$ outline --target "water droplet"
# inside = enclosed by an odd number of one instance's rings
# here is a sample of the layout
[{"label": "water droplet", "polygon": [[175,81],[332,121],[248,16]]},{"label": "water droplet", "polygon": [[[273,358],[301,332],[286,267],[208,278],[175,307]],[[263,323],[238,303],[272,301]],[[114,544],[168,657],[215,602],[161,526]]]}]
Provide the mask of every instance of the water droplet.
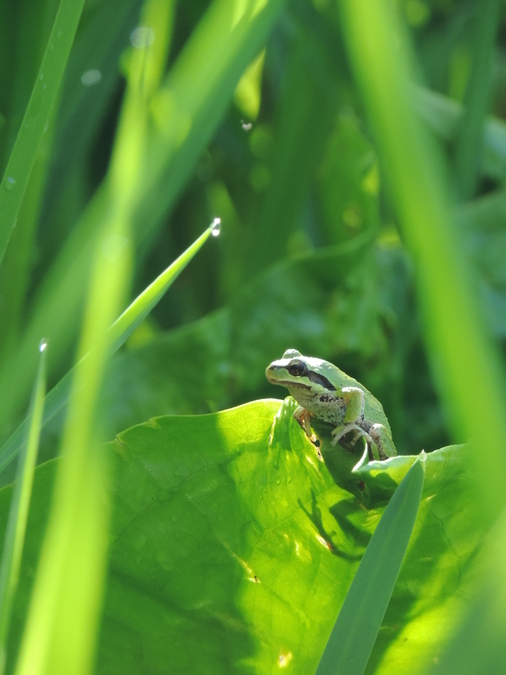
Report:
[{"label": "water droplet", "polygon": [[244,120],[241,120],[241,124],[242,128],[244,131],[248,132],[252,129],[252,125],[253,126],[251,122],[244,122]]},{"label": "water droplet", "polygon": [[41,73],[39,75],[39,80],[43,80],[44,79],[44,75],[45,74]]},{"label": "water droplet", "polygon": [[54,49],[54,44],[52,43],[50,43],[49,48],[50,51],[53,51]]},{"label": "water droplet", "polygon": [[42,339],[39,345],[39,350],[41,353],[45,351],[47,347],[47,341],[44,337],[44,339]]},{"label": "water droplet", "polygon": [[219,235],[221,231],[221,218],[217,217],[213,221],[211,225],[211,232],[212,236],[219,236]]},{"label": "water droplet", "polygon": [[153,42],[155,37],[154,32],[151,28],[144,26],[139,26],[132,32],[130,37],[131,43],[134,47],[139,49],[149,47]]},{"label": "water droplet", "polygon": [[59,30],[56,36],[57,39],[58,37],[58,40],[61,36],[62,32],[60,31]]},{"label": "water droplet", "polygon": [[97,69],[91,69],[86,71],[82,74],[80,79],[82,84],[86,86],[92,86],[99,83],[102,78],[101,72]]},{"label": "water droplet", "polygon": [[4,186],[6,190],[11,191],[13,190],[18,180],[11,176],[8,176],[4,182]]},{"label": "water droplet", "polygon": [[280,485],[281,481],[278,477],[276,480],[276,484],[279,485]]}]

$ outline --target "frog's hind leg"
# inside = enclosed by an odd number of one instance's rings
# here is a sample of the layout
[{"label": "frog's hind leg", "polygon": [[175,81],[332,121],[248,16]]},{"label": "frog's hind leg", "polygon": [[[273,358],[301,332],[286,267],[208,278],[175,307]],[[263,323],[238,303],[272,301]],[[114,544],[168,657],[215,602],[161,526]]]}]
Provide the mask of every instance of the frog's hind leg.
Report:
[{"label": "frog's hind leg", "polygon": [[381,424],[377,423],[372,425],[370,432],[372,438],[372,442],[376,445],[380,459],[382,460],[398,455],[391,437],[386,427]]},{"label": "frog's hind leg", "polygon": [[373,440],[369,434],[361,427],[358,424],[353,423],[349,424],[343,424],[335,428],[331,433],[334,439],[331,441],[331,445],[335,445],[347,434],[351,431],[355,432],[353,440],[353,445],[360,437],[364,437],[368,444],[373,443]]},{"label": "frog's hind leg", "polygon": [[346,413],[342,424],[337,427],[331,432],[333,437],[331,444],[336,445],[349,431],[355,431],[352,444],[355,444],[359,437],[364,437],[368,443],[372,442],[370,435],[365,431],[359,423],[364,418],[365,396],[363,391],[356,387],[344,387],[342,391],[343,398],[346,404]]}]

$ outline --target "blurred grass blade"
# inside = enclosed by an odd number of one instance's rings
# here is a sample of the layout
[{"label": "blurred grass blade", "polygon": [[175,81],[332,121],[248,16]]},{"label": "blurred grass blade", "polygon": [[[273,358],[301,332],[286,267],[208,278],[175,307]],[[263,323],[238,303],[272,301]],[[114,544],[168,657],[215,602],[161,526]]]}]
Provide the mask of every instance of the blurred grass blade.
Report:
[{"label": "blurred grass blade", "polygon": [[445,650],[438,659],[426,672],[432,675],[499,675],[505,672],[506,656],[506,585],[504,581],[504,571],[506,563],[506,512],[504,512],[492,529],[479,555],[477,567],[477,576],[482,582],[482,587],[473,600],[471,606],[453,636],[449,640]]},{"label": "blurred grass blade", "polygon": [[68,414],[62,442],[62,457],[58,467],[51,511],[38,567],[16,671],[20,675],[66,674],[73,675],[89,673],[93,661],[106,562],[109,519],[109,506],[106,492],[108,485],[108,470],[104,454],[99,445],[101,425],[99,399],[109,344],[107,328],[127,285],[130,260],[128,248],[123,246],[112,259],[108,254],[107,243],[111,237],[121,237],[127,223],[116,210],[111,216],[111,222],[98,246],[79,352],[81,359],[76,368],[73,380],[74,395]]},{"label": "blurred grass blade", "polygon": [[[215,219],[206,231],[177,259],[148,286],[129,306],[110,328],[110,355],[119,349],[160,300],[181,272],[205,243],[211,234],[219,234],[219,219]],[[63,408],[70,398],[72,381],[75,371],[76,365],[53,388],[46,397],[42,427],[46,424],[55,414]],[[0,449],[0,472],[4,469],[16,456],[22,445],[28,422],[24,421],[9,438]],[[89,358],[85,355],[83,359]]]},{"label": "blurred grass blade", "polygon": [[[78,354],[79,359],[72,378],[72,395],[62,439],[61,460],[58,467],[51,510],[42,549],[16,669],[17,675],[85,675],[92,671],[106,568],[109,531],[110,510],[108,497],[109,469],[104,451],[100,444],[104,422],[100,400],[112,335],[110,327],[119,310],[131,278],[131,214],[137,176],[144,154],[147,117],[147,100],[144,95],[145,75],[152,51],[148,40],[142,40],[131,52],[129,77],[110,169],[108,214],[95,246],[87,303]],[[151,6],[154,0],[147,0],[146,5]]]},{"label": "blurred grass blade", "polygon": [[489,101],[490,86],[493,75],[492,58],[494,50],[495,38],[498,26],[499,0],[485,0],[476,5],[477,16],[474,29],[473,44],[473,61],[471,74],[465,96],[465,112],[455,154],[455,168],[460,196],[464,200],[468,200],[474,195],[481,156],[483,149],[483,138],[485,118]]},{"label": "blurred grass blade", "polygon": [[[17,675],[85,675],[90,672],[93,662],[106,567],[110,510],[107,494],[109,473],[105,455],[100,445],[102,424],[99,402],[110,343],[109,327],[121,303],[129,282],[131,265],[129,238],[132,166],[128,165],[121,176],[120,167],[111,188],[109,218],[96,246],[78,355],[79,360],[72,378],[72,396],[62,440],[61,457],[56,477],[51,511],[41,553],[16,669]],[[118,157],[132,150],[132,161],[139,157],[133,153],[142,151],[143,116],[136,120],[130,112],[142,112],[142,105],[122,111],[127,119],[127,124],[135,127],[131,138],[126,132],[123,138],[124,147],[117,149]],[[135,95],[127,91],[126,102]]]},{"label": "blurred grass blade", "polygon": [[[456,138],[459,129],[464,115],[464,109],[462,104],[438,93],[416,85],[412,90],[414,107],[421,117],[435,134],[444,141],[450,141]],[[506,149],[506,125],[503,120],[493,117],[487,117],[485,124],[483,139],[483,151],[480,160],[480,169],[482,174],[502,181],[505,175]]]},{"label": "blurred grass blade", "polygon": [[421,499],[424,480],[425,453],[422,452],[402,481],[390,501],[370,541],[345,599],[318,667],[316,675],[361,675],[364,671],[378,633],[399,573],[415,522]]},{"label": "blurred grass blade", "polygon": [[0,673],[4,672],[6,660],[6,645],[9,629],[12,604],[17,585],[32,489],[33,479],[42,422],[46,384],[45,366],[46,352],[46,343],[42,342],[40,346],[40,354],[39,365],[33,390],[26,427],[28,432],[24,449],[19,458],[17,476],[10,508],[2,555],[0,571]]},{"label": "blurred grass blade", "polygon": [[9,302],[0,303],[0,353],[10,350],[12,346],[20,337],[23,320],[23,309],[29,285],[33,260],[33,250],[36,238],[37,227],[49,165],[50,149],[53,139],[55,115],[53,114],[50,120],[48,131],[44,134],[17,217],[16,226],[13,231],[0,269],[0,297],[9,298]]},{"label": "blurred grass blade", "polygon": [[433,139],[427,133],[413,109],[413,89],[408,68],[413,61],[404,32],[392,4],[385,0],[340,0],[348,49],[365,105],[374,130],[384,174],[406,245],[416,265],[418,288],[424,319],[424,327],[433,369],[455,440],[464,442],[471,438],[475,444],[475,470],[480,479],[483,495],[479,505],[491,520],[505,504],[506,460],[503,444],[497,442],[497,419],[503,419],[506,406],[502,369],[485,328],[486,323],[476,300],[474,278],[469,269],[461,241],[454,229],[454,214],[450,208],[442,163]]},{"label": "blurred grass blade", "polygon": [[60,4],[33,90],[5,171],[0,192],[0,265],[3,259],[24,195],[43,135],[45,133],[74,38],[85,0],[62,0]]}]

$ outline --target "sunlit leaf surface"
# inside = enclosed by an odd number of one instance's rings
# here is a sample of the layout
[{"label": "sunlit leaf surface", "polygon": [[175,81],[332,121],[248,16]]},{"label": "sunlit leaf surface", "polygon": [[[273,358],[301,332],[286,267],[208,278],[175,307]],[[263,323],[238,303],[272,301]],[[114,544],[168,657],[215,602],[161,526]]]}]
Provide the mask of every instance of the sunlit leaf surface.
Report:
[{"label": "sunlit leaf surface", "polygon": [[[169,662],[171,673],[278,672],[313,673],[360,559],[391,495],[416,458],[400,457],[350,472],[360,458],[361,448],[328,450],[325,428],[319,428],[325,463],[292,418],[293,401],[263,400],[221,413],[195,417],[161,417],[123,432],[108,448],[115,467],[114,509],[110,565],[96,673],[166,673]],[[473,491],[466,448],[454,446],[428,454],[422,503],[414,533],[367,672],[412,673],[427,660],[437,658],[449,623],[461,612],[469,582],[465,570],[482,537],[472,506]],[[38,468],[17,610],[16,641],[49,498],[55,461]],[[4,526],[11,487],[0,492],[0,512]]]}]

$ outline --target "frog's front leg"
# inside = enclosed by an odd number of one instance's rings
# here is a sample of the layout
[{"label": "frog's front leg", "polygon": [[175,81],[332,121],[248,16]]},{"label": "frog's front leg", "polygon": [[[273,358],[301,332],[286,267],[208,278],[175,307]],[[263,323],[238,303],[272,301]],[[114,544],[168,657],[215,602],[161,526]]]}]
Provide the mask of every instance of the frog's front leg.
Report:
[{"label": "frog's front leg", "polygon": [[309,411],[303,407],[299,405],[296,409],[293,415],[294,418],[303,429],[305,432],[307,437],[311,439],[313,438],[313,434],[311,429],[310,420],[311,415]]},{"label": "frog's front leg", "polygon": [[346,411],[343,423],[345,425],[355,423],[364,417],[365,403],[365,395],[363,390],[356,387],[346,387],[341,389],[341,394],[346,404]]}]

